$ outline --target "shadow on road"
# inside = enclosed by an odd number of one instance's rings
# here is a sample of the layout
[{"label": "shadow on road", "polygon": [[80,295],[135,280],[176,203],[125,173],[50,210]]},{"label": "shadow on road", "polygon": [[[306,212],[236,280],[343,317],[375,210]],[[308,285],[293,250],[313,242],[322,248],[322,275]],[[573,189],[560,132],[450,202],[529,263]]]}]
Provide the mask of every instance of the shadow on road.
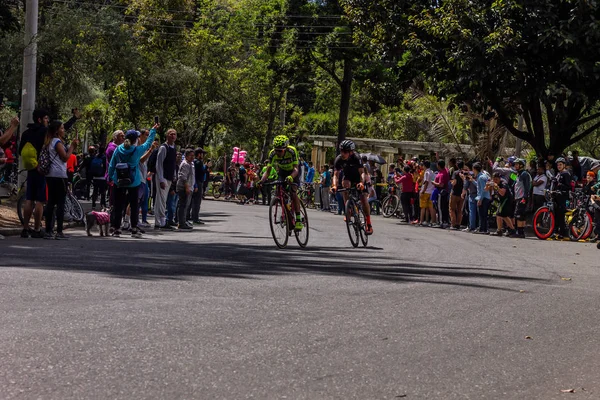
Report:
[{"label": "shadow on road", "polygon": [[508,282],[523,281],[546,282],[542,279],[512,275],[509,271],[483,268],[472,265],[449,265],[442,262],[438,265],[427,265],[418,261],[403,261],[383,255],[376,249],[354,249],[330,247],[313,247],[306,249],[293,248],[279,251],[272,245],[251,245],[235,242],[214,244],[190,243],[167,239],[157,243],[131,240],[120,242],[116,247],[111,239],[81,238],[80,250],[73,247],[73,242],[36,242],[35,251],[28,251],[24,246],[5,246],[4,260],[11,260],[11,265],[3,268],[18,267],[99,273],[122,278],[147,280],[168,279],[184,279],[194,277],[219,277],[245,279],[256,279],[267,276],[302,274],[323,275],[394,282],[421,282],[433,284],[453,285],[512,291],[518,291]]}]

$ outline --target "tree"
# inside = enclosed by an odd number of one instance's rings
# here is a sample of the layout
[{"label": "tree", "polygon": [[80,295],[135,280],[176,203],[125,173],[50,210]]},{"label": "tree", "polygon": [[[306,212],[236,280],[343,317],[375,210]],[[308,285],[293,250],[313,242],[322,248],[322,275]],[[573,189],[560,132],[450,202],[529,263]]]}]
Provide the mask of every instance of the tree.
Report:
[{"label": "tree", "polygon": [[[513,135],[528,142],[541,157],[551,152],[557,154],[600,128],[600,113],[590,113],[600,98],[600,48],[597,44],[600,37],[600,3],[572,0],[534,0],[520,1],[447,0],[418,9],[412,8],[407,19],[393,0],[378,2],[379,11],[367,16],[364,12],[354,14],[363,28],[372,34],[374,42],[383,48],[390,47],[381,40],[393,34],[402,41],[388,49],[390,57],[394,56],[400,66],[419,66],[435,94],[446,97],[455,94],[458,101],[476,102],[481,106],[479,111],[485,111],[489,105],[497,112],[499,120]],[[516,127],[515,121],[518,115],[524,116],[526,129],[521,130]],[[354,7],[363,0],[348,0],[349,6]],[[384,25],[392,34],[382,33]]]}]

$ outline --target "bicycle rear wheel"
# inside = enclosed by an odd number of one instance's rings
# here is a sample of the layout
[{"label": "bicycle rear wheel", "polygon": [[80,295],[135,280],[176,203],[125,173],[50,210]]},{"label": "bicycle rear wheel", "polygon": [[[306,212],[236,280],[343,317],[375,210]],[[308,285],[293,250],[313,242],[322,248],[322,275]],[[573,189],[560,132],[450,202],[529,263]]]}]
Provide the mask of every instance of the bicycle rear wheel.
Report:
[{"label": "bicycle rear wheel", "polygon": [[284,248],[287,246],[289,235],[289,230],[288,221],[282,200],[278,197],[274,197],[269,207],[269,215],[270,227],[273,238],[278,248]]},{"label": "bicycle rear wheel", "polygon": [[216,199],[220,198],[222,192],[221,189],[221,185],[220,183],[218,184],[213,183],[212,186],[212,194],[214,199]]},{"label": "bicycle rear wheel", "polygon": [[22,226],[24,223],[24,212],[25,204],[26,200],[25,193],[22,193],[19,197],[17,201],[17,211],[18,217]]},{"label": "bicycle rear wheel", "polygon": [[546,240],[554,233],[555,227],[555,218],[554,214],[547,206],[543,206],[538,209],[535,214],[533,220],[533,224],[534,232],[537,237],[542,240]]},{"label": "bicycle rear wheel", "polygon": [[389,195],[391,196],[386,197],[382,203],[381,207],[384,218],[389,218],[396,214],[400,202],[398,197],[394,195]]},{"label": "bicycle rear wheel", "polygon": [[345,212],[346,220],[346,224],[348,233],[352,246],[356,248],[359,244],[359,240],[360,232],[359,234],[360,221],[356,208],[354,201],[350,199],[346,201],[345,205],[346,213]]},{"label": "bicycle rear wheel", "polygon": [[363,245],[365,248],[368,244],[368,241],[369,237],[366,232],[366,216],[362,207],[359,207],[358,210],[359,224],[360,224],[359,228],[360,238]]},{"label": "bicycle rear wheel", "polygon": [[309,237],[309,224],[306,210],[305,206],[301,203],[301,210],[300,210],[304,227],[301,231],[294,231],[296,239],[300,247],[306,247]]}]

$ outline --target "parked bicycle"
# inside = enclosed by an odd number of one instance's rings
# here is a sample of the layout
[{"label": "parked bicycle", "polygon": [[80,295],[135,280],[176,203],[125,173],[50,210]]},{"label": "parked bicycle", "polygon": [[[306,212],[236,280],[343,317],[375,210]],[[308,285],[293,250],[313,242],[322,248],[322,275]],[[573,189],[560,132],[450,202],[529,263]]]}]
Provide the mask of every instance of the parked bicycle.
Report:
[{"label": "parked bicycle", "polygon": [[366,217],[360,199],[361,192],[355,187],[347,189],[338,189],[338,192],[343,192],[347,191],[349,194],[348,199],[345,204],[345,213],[346,225],[350,241],[353,247],[358,247],[360,237],[360,242],[366,247],[368,243],[368,237],[366,229]]},{"label": "parked bicycle", "polygon": [[295,218],[292,205],[292,198],[287,187],[294,184],[289,184],[283,181],[274,181],[263,185],[276,187],[275,194],[271,201],[269,208],[269,219],[271,232],[276,245],[280,248],[284,248],[287,246],[289,237],[294,234],[299,245],[304,248],[307,245],[309,237],[309,224],[306,209],[304,204],[300,203],[300,210],[302,221],[304,228],[301,230],[295,230]]},{"label": "parked bicycle", "polygon": [[400,203],[400,198],[397,194],[397,186],[393,185],[388,185],[388,193],[386,197],[382,200],[381,205],[381,210],[384,218],[389,218],[395,215],[397,216],[402,214]]}]

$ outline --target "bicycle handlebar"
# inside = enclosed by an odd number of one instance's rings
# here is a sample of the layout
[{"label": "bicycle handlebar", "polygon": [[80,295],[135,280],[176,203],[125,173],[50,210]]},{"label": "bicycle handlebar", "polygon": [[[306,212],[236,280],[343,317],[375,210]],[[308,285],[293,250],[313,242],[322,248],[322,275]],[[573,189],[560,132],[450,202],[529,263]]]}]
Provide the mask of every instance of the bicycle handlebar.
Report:
[{"label": "bicycle handlebar", "polygon": [[288,183],[287,181],[274,181],[272,182],[267,182],[261,183],[262,185],[269,186],[273,186],[287,184],[292,185],[297,187],[299,185],[293,182],[292,183]]}]

